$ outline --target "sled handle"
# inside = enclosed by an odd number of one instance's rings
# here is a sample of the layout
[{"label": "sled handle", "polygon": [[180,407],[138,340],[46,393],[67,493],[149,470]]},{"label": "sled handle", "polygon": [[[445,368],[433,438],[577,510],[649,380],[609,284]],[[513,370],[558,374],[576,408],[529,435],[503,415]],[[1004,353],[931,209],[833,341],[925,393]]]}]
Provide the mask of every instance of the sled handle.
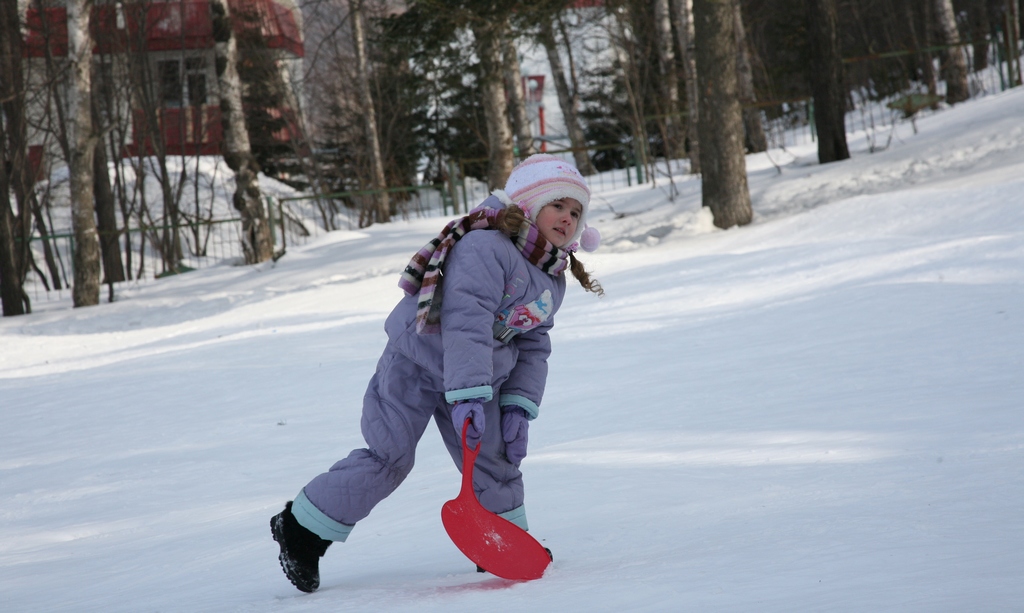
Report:
[{"label": "sled handle", "polygon": [[466,437],[471,418],[467,417],[463,425],[461,438],[463,457],[463,468],[462,473],[463,481],[462,485],[463,491],[472,492],[473,470],[476,459],[482,446],[482,441],[477,444],[475,448],[470,449]]}]

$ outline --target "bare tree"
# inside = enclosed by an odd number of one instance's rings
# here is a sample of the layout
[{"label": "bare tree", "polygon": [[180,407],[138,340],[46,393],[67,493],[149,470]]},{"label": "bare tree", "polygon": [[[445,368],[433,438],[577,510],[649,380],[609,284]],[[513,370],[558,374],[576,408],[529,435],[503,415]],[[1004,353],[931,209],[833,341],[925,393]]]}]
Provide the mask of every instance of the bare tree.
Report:
[{"label": "bare tree", "polygon": [[713,213],[715,225],[722,228],[748,224],[753,218],[747,179],[743,143],[742,111],[737,90],[735,21],[732,0],[693,0],[695,30],[696,56],[700,97],[700,129],[702,180],[702,201]]},{"label": "bare tree", "polygon": [[241,84],[237,69],[237,43],[232,28],[228,0],[211,0],[210,4],[212,15],[221,113],[224,130],[224,159],[229,168],[235,172],[236,189],[233,198],[234,207],[240,212],[242,219],[242,246],[247,263],[252,264],[270,259],[273,255],[273,246],[266,214],[263,204],[258,179],[259,166],[252,153],[243,111]]},{"label": "bare tree", "polygon": [[[93,158],[93,190],[102,261],[104,281],[109,284],[126,280],[119,246],[114,194],[110,181],[106,148],[103,138],[97,138]],[[93,123],[98,133],[102,134],[103,117],[100,108],[101,103],[99,89],[94,82],[91,104]]]},{"label": "bare tree", "polygon": [[[2,112],[0,119],[0,300],[4,316],[31,313],[31,303],[23,287],[31,255],[29,248],[32,218],[29,199],[31,191],[27,150],[27,128],[25,112],[25,82],[21,64],[22,45],[18,7],[16,2],[1,2],[0,7],[0,75],[0,105]],[[12,187],[18,202],[17,215],[12,211],[10,199]]]},{"label": "bare tree", "polygon": [[501,42],[508,24],[507,19],[497,22],[479,17],[473,20],[471,28],[475,39],[475,46],[481,66],[480,74],[482,103],[487,130],[488,154],[488,184],[493,189],[503,186],[514,165],[512,134],[508,119],[508,108],[506,102],[502,67]]},{"label": "bare tree", "polygon": [[972,44],[973,71],[978,72],[984,70],[988,67],[989,43],[988,37],[991,30],[987,2],[971,2],[967,7],[970,25],[969,34]]},{"label": "bare tree", "polygon": [[565,68],[562,62],[553,27],[549,21],[541,22],[538,39],[545,49],[548,58],[555,87],[566,128],[573,151],[575,163],[580,172],[585,175],[593,174],[594,170],[586,148],[586,140],[579,121],[578,112],[579,105],[578,92],[575,87],[571,92],[565,73]]},{"label": "bare tree", "polygon": [[502,45],[505,85],[509,108],[516,137],[517,150],[519,157],[524,158],[536,153],[531,127],[527,113],[523,90],[519,58],[514,39],[510,34],[503,38]]},{"label": "bare tree", "polygon": [[[174,123],[170,123],[165,98],[168,94],[181,96],[180,87],[168,92],[153,84],[164,77],[160,72],[169,71],[176,82],[180,77],[181,64],[176,59],[158,63],[158,74],[154,74],[148,44],[152,31],[148,17],[152,5],[146,2],[125,6],[127,20],[143,25],[130,31],[123,59],[126,71],[133,118],[132,127],[138,156],[129,162],[137,178],[136,185],[140,195],[137,209],[133,211],[141,227],[155,228],[142,234],[140,249],[139,274],[143,272],[145,240],[150,240],[154,249],[161,255],[163,273],[178,271],[183,255],[182,242],[179,230],[181,215],[179,204],[185,176],[184,163],[176,177],[168,163],[168,149],[167,136]],[[153,212],[146,198],[144,177],[148,174],[153,165],[153,175],[160,188],[160,213],[163,219],[153,219]],[[184,128],[178,120],[179,129]]]},{"label": "bare tree", "polygon": [[68,91],[68,105],[71,131],[69,168],[72,227],[74,238],[74,281],[72,291],[73,305],[77,307],[97,305],[99,301],[100,269],[100,249],[96,225],[93,192],[93,154],[98,137],[93,128],[91,105],[91,80],[93,41],[90,31],[92,0],[70,0],[67,7],[67,21],[70,80]]},{"label": "bare tree", "polygon": [[670,9],[678,46],[682,55],[687,103],[687,123],[686,134],[690,163],[690,173],[695,174],[701,174],[698,125],[699,121],[699,100],[697,85],[696,51],[694,45],[695,36],[692,15],[693,0],[671,0]]},{"label": "bare tree", "polygon": [[[23,288],[23,276],[20,272],[20,263],[17,250],[18,240],[16,240],[17,217],[12,213],[10,205],[10,183],[7,168],[7,156],[0,157],[0,304],[4,316],[9,316],[25,314],[31,311],[31,307]],[[0,121],[0,137],[6,146],[7,138],[4,121]]]},{"label": "bare tree", "polygon": [[677,73],[675,65],[675,58],[669,0],[654,0],[653,4],[656,48],[663,103],[662,115],[666,158],[676,158],[680,150],[679,143],[679,97]]},{"label": "bare tree", "polygon": [[767,151],[767,141],[761,120],[760,110],[752,105],[757,101],[754,87],[749,45],[746,36],[740,3],[736,1],[734,5],[736,43],[737,47],[737,69],[739,81],[739,93],[743,107],[743,120],[745,131],[745,144],[747,151],[753,153]]},{"label": "bare tree", "polygon": [[374,221],[385,222],[390,221],[390,206],[385,177],[383,161],[377,127],[376,113],[370,85],[364,29],[364,20],[362,0],[348,0],[349,11],[356,59],[356,77],[359,93],[359,99],[363,120],[363,126],[370,157],[372,187],[376,192],[374,196],[374,210],[369,219],[361,219],[361,226],[367,226]]},{"label": "bare tree", "polygon": [[[912,47],[918,49],[931,47],[930,30],[931,2],[922,2],[918,7],[918,11],[914,10],[915,3],[907,3],[905,7],[906,21]],[[931,52],[925,51],[919,55],[921,70],[921,76],[925,82],[929,96],[935,96],[937,91],[937,82],[933,64]]]},{"label": "bare tree", "polygon": [[[1013,0],[1008,0],[1008,3],[1012,12],[1016,14],[1015,32],[1016,39],[1019,43],[1024,32],[1024,0],[1017,0],[1016,4]],[[1018,62],[1018,68],[1020,67],[1019,60]],[[1022,75],[1018,75],[1019,78]]]},{"label": "bare tree", "polygon": [[[42,39],[44,66],[43,84],[41,100],[38,104],[46,110],[34,127],[44,133],[44,150],[48,148],[50,136],[54,136],[66,162],[71,159],[68,129],[67,104],[66,98],[67,70],[66,57],[53,55],[59,46],[58,24],[48,19],[39,19],[39,27],[35,31]],[[44,210],[48,210],[51,185],[48,181],[46,190],[38,199],[33,190],[28,190],[28,199],[21,201],[30,203],[32,217],[35,222],[35,230],[39,232],[45,261],[54,289],[60,289],[69,285],[63,274],[63,265],[58,251],[51,243],[52,239]],[[33,0],[32,8],[41,15],[46,11],[42,0]],[[44,285],[48,285],[45,277],[40,270],[38,274]],[[14,186],[16,194],[19,188],[16,180]],[[43,167],[48,167],[44,156]],[[32,79],[27,76],[26,83]]]},{"label": "bare tree", "polygon": [[632,135],[633,154],[637,165],[648,170],[648,176],[655,176],[650,167],[654,165],[649,159],[649,140],[645,118],[647,114],[645,105],[648,98],[644,93],[650,83],[648,68],[647,46],[638,34],[637,27],[633,20],[636,15],[635,11],[612,10],[609,14],[612,18],[608,26],[609,39],[616,58],[615,70],[625,98],[619,115],[620,121],[631,129]]},{"label": "bare tree", "polygon": [[1002,9],[1002,29],[1004,33],[1004,45],[1007,50],[1007,65],[1010,87],[1020,86],[1024,81],[1024,72],[1021,68],[1020,50],[1021,33],[1024,28],[1024,11],[1022,7],[1024,3],[1020,0],[1005,0]]},{"label": "bare tree", "polygon": [[948,47],[942,55],[944,60],[942,68],[943,76],[946,82],[946,100],[950,105],[967,100],[970,96],[968,85],[968,76],[967,65],[963,49],[959,47],[960,39],[952,3],[952,0],[934,0],[934,5],[936,24],[942,43]]},{"label": "bare tree", "polygon": [[835,0],[806,0],[809,45],[811,61],[807,68],[814,100],[814,116],[817,133],[819,162],[823,164],[849,158],[844,121],[845,116],[846,90],[843,84],[843,71],[838,37],[837,16]]}]

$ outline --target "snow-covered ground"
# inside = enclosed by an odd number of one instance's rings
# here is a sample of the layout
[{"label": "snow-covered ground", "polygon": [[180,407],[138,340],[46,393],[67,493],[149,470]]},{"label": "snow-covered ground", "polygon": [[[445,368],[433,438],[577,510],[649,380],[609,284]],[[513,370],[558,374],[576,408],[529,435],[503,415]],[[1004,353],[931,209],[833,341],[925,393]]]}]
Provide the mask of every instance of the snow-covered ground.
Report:
[{"label": "snow-covered ground", "polygon": [[543,580],[518,584],[476,573],[443,531],[439,508],[459,490],[459,476],[435,432],[427,431],[410,479],[322,560],[322,590],[307,596],[291,587],[279,569],[267,520],[313,476],[359,445],[359,401],[385,340],[381,322],[400,295],[396,280],[408,257],[439,229],[439,219],[421,219],[323,236],[276,262],[253,267],[221,266],[120,290],[116,303],[72,310],[67,299],[38,304],[35,315],[0,319],[0,608],[4,611],[923,611],[1019,611],[1024,605],[1024,106],[1024,87],[919,120],[916,135],[905,125],[887,151],[867,154],[867,141],[851,134],[852,160],[820,167],[810,147],[748,158],[756,220],[747,227],[716,231],[700,206],[698,181],[677,176],[680,197],[669,203],[667,182],[600,194],[593,206],[606,247],[584,258],[608,291],[602,300],[572,286],[557,320],[548,389],[525,462],[531,532],[554,551],[555,562]]}]

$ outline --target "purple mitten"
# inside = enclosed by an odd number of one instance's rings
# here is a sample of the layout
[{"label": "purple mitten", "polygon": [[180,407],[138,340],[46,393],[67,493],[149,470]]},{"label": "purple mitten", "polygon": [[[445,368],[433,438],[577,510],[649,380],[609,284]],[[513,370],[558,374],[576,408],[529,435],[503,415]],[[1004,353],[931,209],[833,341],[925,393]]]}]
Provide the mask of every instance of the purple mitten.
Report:
[{"label": "purple mitten", "polygon": [[463,426],[468,417],[471,421],[466,433],[466,444],[471,450],[479,445],[485,426],[485,419],[483,407],[480,401],[476,400],[457,401],[452,410],[452,421],[459,439],[461,442]]},{"label": "purple mitten", "polygon": [[503,408],[502,419],[502,437],[506,444],[506,455],[510,462],[518,467],[527,454],[528,434],[529,422],[525,410],[517,406],[510,405]]}]

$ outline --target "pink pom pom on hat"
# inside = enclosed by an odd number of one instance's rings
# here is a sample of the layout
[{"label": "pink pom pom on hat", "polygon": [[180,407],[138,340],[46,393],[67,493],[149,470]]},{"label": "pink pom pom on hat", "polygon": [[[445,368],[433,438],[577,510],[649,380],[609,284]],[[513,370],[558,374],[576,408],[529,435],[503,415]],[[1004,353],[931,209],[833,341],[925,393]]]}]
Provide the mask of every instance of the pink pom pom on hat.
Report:
[{"label": "pink pom pom on hat", "polygon": [[552,201],[564,198],[576,199],[584,208],[575,233],[566,249],[571,251],[579,247],[589,252],[598,249],[600,242],[600,234],[596,228],[589,227],[586,222],[590,203],[590,190],[583,177],[575,166],[568,162],[549,154],[536,154],[527,158],[514,168],[507,181],[504,191],[509,198],[524,210],[524,212],[535,222],[541,208]]}]

